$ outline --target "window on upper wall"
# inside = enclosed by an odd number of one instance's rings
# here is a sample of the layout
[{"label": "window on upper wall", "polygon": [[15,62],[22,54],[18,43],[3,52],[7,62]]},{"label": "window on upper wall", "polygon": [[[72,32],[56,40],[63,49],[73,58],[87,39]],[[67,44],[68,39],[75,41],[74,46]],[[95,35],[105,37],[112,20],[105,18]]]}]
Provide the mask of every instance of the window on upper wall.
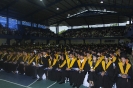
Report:
[{"label": "window on upper wall", "polygon": [[38,24],[38,28],[46,29],[45,28],[45,26],[40,24]]},{"label": "window on upper wall", "polygon": [[29,26],[31,26],[31,22],[22,21],[22,25]]},{"label": "window on upper wall", "polygon": [[33,27],[37,27],[37,24],[35,23],[33,23]]},{"label": "window on upper wall", "polygon": [[6,22],[7,24],[6,17],[4,17],[0,16],[0,24],[4,27],[6,27]]},{"label": "window on upper wall", "polygon": [[15,19],[9,18],[9,27],[10,29],[14,29],[17,30],[18,29],[17,20]]}]

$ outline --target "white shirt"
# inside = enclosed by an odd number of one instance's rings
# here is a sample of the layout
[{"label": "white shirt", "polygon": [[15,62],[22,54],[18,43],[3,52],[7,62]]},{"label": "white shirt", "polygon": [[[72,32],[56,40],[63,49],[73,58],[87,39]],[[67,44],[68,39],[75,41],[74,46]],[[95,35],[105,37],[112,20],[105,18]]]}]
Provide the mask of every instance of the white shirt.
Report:
[{"label": "white shirt", "polygon": [[79,61],[82,63],[84,62],[84,59]]}]

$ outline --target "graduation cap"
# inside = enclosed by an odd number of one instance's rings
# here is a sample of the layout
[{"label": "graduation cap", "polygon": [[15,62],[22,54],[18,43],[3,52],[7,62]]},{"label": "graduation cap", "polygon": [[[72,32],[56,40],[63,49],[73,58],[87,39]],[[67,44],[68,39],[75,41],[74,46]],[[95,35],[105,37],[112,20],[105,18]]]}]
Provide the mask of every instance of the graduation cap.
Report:
[{"label": "graduation cap", "polygon": [[89,51],[87,51],[85,52],[91,54],[91,52]]},{"label": "graduation cap", "polygon": [[128,59],[127,54],[123,53],[120,55],[120,58],[124,58],[127,59],[127,57]]},{"label": "graduation cap", "polygon": [[69,56],[71,54],[73,54],[73,52],[69,52]]},{"label": "graduation cap", "polygon": [[53,60],[55,57],[55,56],[56,55],[52,54],[50,55]]},{"label": "graduation cap", "polygon": [[96,54],[94,54],[91,56],[98,57],[98,55]]},{"label": "graduation cap", "polygon": [[109,54],[114,54],[114,51],[110,51]]},{"label": "graduation cap", "polygon": [[111,56],[109,54],[105,54],[105,57],[108,58]]},{"label": "graduation cap", "polygon": [[83,52],[79,52],[80,57],[81,56],[84,56],[84,53]]},{"label": "graduation cap", "polygon": [[66,55],[65,54],[61,54],[61,56],[65,59],[66,59]]},{"label": "graduation cap", "polygon": [[47,49],[42,49],[39,51],[43,52],[47,52]]}]

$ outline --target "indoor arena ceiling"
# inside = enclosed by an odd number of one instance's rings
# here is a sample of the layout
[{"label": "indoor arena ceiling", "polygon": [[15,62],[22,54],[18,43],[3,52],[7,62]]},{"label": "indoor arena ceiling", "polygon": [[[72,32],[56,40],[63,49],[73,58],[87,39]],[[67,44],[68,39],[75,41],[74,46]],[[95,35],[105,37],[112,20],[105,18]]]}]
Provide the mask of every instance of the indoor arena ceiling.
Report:
[{"label": "indoor arena ceiling", "polygon": [[35,23],[40,23],[46,25],[66,25],[70,26],[83,25],[100,24],[115,23],[122,22],[126,22],[133,14],[133,0],[0,0],[0,15],[18,19],[18,20],[31,21]]}]

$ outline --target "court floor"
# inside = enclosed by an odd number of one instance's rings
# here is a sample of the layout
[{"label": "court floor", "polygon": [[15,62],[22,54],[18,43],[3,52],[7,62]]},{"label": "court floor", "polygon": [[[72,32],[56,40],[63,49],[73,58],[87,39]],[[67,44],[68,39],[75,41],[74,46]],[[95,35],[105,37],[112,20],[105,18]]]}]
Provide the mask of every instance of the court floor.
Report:
[{"label": "court floor", "polygon": [[[15,74],[11,73],[7,73],[3,71],[1,71],[0,74],[0,88],[73,88],[68,84],[70,83],[59,84],[53,81],[48,80],[44,80],[40,81],[34,80],[30,77],[23,75]],[[82,86],[79,88],[88,88],[83,86]]]}]

